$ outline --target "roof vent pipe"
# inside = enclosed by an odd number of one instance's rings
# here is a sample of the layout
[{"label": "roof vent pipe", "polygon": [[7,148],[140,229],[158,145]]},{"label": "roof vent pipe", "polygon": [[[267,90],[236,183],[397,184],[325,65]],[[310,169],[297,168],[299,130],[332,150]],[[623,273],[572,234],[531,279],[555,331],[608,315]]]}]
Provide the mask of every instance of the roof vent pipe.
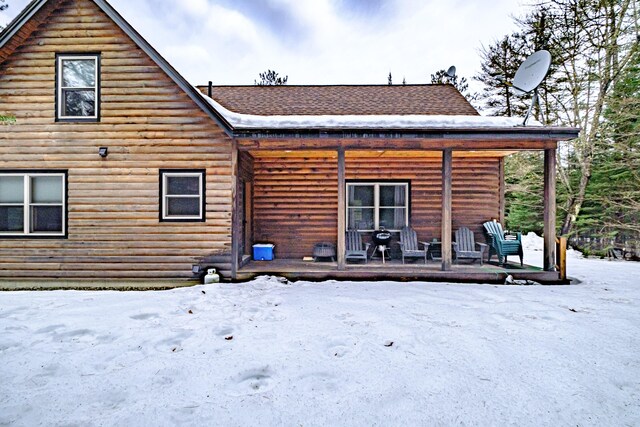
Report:
[{"label": "roof vent pipe", "polygon": [[208,97],[212,98],[212,81],[209,81],[208,84]]}]

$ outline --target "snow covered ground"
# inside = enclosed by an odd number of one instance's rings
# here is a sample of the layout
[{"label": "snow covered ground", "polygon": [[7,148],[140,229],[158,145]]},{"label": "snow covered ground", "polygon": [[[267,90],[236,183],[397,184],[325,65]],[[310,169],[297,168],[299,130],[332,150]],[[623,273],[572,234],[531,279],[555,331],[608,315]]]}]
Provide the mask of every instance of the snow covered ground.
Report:
[{"label": "snow covered ground", "polygon": [[[640,263],[583,259],[575,252],[568,259],[569,274],[582,282],[572,286],[502,286],[436,283],[400,283],[300,282],[288,284],[266,277],[244,284],[226,284],[153,292],[101,292],[69,291],[0,293],[0,425],[331,425],[580,425],[640,425]],[[527,263],[541,263],[540,238],[526,237]]]}]

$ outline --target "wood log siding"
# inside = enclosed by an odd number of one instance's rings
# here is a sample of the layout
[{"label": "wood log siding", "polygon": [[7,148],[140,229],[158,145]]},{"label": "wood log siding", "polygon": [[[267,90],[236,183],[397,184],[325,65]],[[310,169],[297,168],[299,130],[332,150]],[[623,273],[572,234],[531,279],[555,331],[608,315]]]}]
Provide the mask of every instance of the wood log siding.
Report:
[{"label": "wood log siding", "polygon": [[276,256],[284,258],[300,258],[311,255],[314,244],[320,242],[336,242],[337,218],[337,158],[320,157],[297,158],[275,157],[254,159],[254,238],[256,242],[276,242]]},{"label": "wood log siding", "polygon": [[[68,169],[68,239],[0,238],[0,278],[66,278],[70,279],[113,278],[139,279],[150,278],[190,278],[192,264],[209,255],[228,255],[228,260],[218,265],[223,275],[230,275],[232,188],[233,182],[231,176],[232,142],[160,68],[89,0],[55,2],[55,11],[36,28],[0,65],[0,114],[15,114],[17,123],[0,127],[0,171],[10,169]],[[99,123],[55,123],[55,55],[60,53],[101,52],[101,111]],[[159,222],[159,168],[206,169],[206,222],[186,223]],[[99,146],[109,146],[108,158],[103,159],[98,156]]]},{"label": "wood log siding", "polygon": [[[283,258],[300,258],[311,255],[314,244],[320,242],[335,242],[337,226],[337,158],[319,155],[318,157],[256,157],[254,163],[254,224],[256,241],[275,242],[277,256]],[[388,157],[382,158],[360,157],[349,151],[346,161],[346,179],[378,181],[391,180],[406,180],[411,182],[410,221],[421,239],[440,238],[441,222],[441,157]],[[477,241],[484,242],[481,222],[499,217],[499,158],[453,158],[452,209],[452,225],[453,231],[462,226],[469,227],[474,233]]]}]

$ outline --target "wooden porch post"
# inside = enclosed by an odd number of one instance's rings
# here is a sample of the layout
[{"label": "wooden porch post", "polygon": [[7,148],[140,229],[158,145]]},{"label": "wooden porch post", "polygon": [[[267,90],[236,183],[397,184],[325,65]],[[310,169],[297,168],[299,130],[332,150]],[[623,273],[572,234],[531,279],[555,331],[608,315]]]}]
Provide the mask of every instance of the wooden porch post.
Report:
[{"label": "wooden porch post", "polygon": [[346,218],[345,211],[346,207],[345,194],[346,189],[345,178],[345,153],[344,148],[338,148],[337,152],[338,154],[338,196],[337,229],[337,252],[338,270],[344,270],[346,262],[345,258],[346,242],[345,238],[346,228]]},{"label": "wooden porch post", "polygon": [[231,248],[231,273],[232,279],[236,279],[239,266],[238,258],[239,256],[239,233],[240,229],[239,220],[239,214],[238,187],[239,183],[238,176],[238,158],[239,154],[236,140],[233,141],[232,156],[232,213]]},{"label": "wooden porch post", "polygon": [[551,149],[545,149],[544,154],[544,238],[543,261],[543,267],[545,271],[554,271],[556,258],[556,148]]},{"label": "wooden porch post", "polygon": [[452,149],[443,149],[442,168],[442,202],[441,239],[442,271],[447,271],[451,269],[452,257],[451,241],[452,227],[452,217],[451,213],[452,207]]},{"label": "wooden porch post", "polygon": [[505,177],[504,173],[505,159],[506,158],[502,157],[499,160],[499,220],[500,224],[504,226],[505,222]]}]

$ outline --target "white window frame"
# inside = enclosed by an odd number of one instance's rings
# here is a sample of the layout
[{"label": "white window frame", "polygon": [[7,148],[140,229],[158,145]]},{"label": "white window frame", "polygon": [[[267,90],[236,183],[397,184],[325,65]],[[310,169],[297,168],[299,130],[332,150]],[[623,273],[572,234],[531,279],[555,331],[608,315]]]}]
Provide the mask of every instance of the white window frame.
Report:
[{"label": "white window frame", "polygon": [[[99,92],[99,69],[100,63],[98,54],[86,54],[82,55],[72,54],[59,54],[57,57],[57,80],[56,84],[57,100],[57,119],[66,120],[82,120],[91,119],[96,120],[99,116],[100,93]],[[93,60],[95,64],[94,71],[94,87],[63,87],[63,69],[62,62],[71,60]],[[63,89],[92,90],[95,92],[95,96],[94,115],[90,116],[67,116],[63,115]]]},{"label": "white window frame", "polygon": [[[175,220],[198,221],[204,220],[204,199],[204,172],[172,172],[162,171],[162,183],[161,218],[168,221]],[[168,215],[168,204],[167,202],[169,198],[195,198],[195,195],[167,195],[168,183],[166,179],[170,177],[198,177],[199,181],[198,189],[199,189],[198,197],[199,215],[197,216],[183,215]]]},{"label": "white window frame", "polygon": [[[15,176],[23,178],[23,203],[0,203],[1,206],[23,206],[23,232],[0,231],[0,236],[46,237],[55,236],[62,237],[66,236],[67,219],[66,192],[66,173],[29,172],[25,173],[4,173],[0,172],[0,176],[5,177]],[[62,230],[59,232],[31,232],[31,206],[61,206],[62,210]],[[33,177],[60,177],[62,181],[62,203],[34,203],[31,201],[32,197],[31,186]]]},{"label": "white window frame", "polygon": [[[410,196],[409,191],[409,182],[407,181],[397,182],[358,181],[346,183],[346,199],[345,203],[346,209],[346,224],[350,224],[349,217],[350,209],[356,206],[349,206],[349,188],[353,186],[370,186],[374,187],[374,229],[361,229],[357,230],[366,232],[378,230],[380,227],[380,187],[387,186],[404,186],[405,190],[405,203],[404,207],[405,211],[405,226],[409,224],[409,200]],[[388,229],[386,230],[396,232],[401,230],[393,229]],[[364,208],[371,208],[371,206],[363,207]]]}]

